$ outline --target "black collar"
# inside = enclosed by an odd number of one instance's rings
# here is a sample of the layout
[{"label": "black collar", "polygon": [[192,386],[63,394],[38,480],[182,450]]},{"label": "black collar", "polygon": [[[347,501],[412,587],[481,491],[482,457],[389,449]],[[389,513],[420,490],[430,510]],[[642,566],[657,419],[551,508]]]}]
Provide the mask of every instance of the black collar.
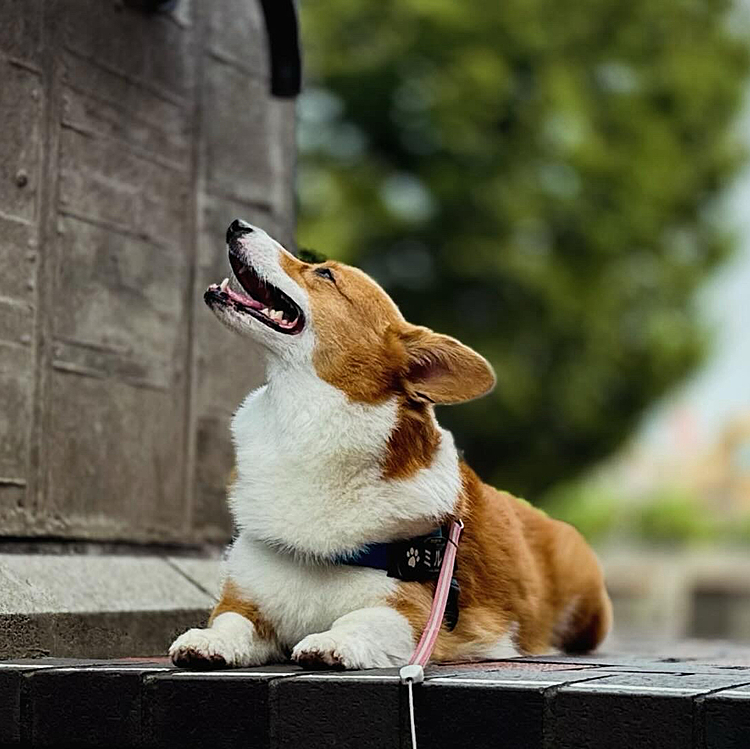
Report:
[{"label": "black collar", "polygon": [[[334,563],[378,569],[386,571],[388,576],[405,581],[427,582],[438,578],[449,535],[449,526],[441,526],[428,534],[404,540],[382,543],[369,544],[356,552],[334,557]],[[448,630],[454,629],[458,621],[459,612],[458,601],[460,590],[454,573],[451,583],[444,621]]]}]

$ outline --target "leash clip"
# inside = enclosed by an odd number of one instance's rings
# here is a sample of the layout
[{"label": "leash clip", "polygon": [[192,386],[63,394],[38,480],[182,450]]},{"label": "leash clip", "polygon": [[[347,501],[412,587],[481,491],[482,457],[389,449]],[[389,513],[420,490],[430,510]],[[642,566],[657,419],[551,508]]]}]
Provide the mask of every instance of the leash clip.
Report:
[{"label": "leash clip", "polygon": [[422,683],[424,680],[424,674],[423,667],[418,664],[411,664],[402,667],[399,672],[401,683],[405,684],[410,683]]}]

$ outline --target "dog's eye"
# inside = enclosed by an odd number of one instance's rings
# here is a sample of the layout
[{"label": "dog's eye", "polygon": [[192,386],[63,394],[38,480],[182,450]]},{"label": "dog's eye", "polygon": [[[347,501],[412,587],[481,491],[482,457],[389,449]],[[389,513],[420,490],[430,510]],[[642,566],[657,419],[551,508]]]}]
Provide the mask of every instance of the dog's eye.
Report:
[{"label": "dog's eye", "polygon": [[333,273],[329,268],[325,267],[316,268],[314,272],[318,275],[331,281],[335,283],[335,279]]}]

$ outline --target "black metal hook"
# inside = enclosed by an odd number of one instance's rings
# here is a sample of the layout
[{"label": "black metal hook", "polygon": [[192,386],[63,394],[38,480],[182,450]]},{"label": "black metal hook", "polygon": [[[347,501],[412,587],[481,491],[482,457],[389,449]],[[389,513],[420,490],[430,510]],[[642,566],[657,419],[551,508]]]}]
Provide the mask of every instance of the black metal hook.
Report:
[{"label": "black metal hook", "polygon": [[260,0],[265,18],[271,61],[271,94],[280,97],[293,97],[299,94],[301,87],[301,59],[296,8],[293,0]]}]

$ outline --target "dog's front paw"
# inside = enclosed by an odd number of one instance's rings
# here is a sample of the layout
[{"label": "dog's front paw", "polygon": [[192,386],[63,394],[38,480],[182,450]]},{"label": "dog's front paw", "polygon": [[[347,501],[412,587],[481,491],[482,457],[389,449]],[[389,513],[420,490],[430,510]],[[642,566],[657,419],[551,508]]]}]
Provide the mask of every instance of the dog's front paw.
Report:
[{"label": "dog's front paw", "polygon": [[342,651],[331,632],[324,632],[307,636],[294,647],[291,658],[304,668],[313,669],[341,669],[362,668],[353,664],[353,659],[350,654]]},{"label": "dog's front paw", "polygon": [[211,629],[201,629],[195,628],[187,631],[176,639],[172,644],[169,650],[170,657],[175,665],[182,668],[198,670],[207,670],[223,668],[230,666],[242,665],[239,650],[224,634]]},{"label": "dog's front paw", "polygon": [[359,669],[386,668],[402,664],[398,659],[393,657],[375,643],[369,641],[365,636],[347,632],[338,632],[334,629],[325,632],[308,635],[296,645],[292,652],[292,659],[304,668],[313,669]]},{"label": "dog's front paw", "polygon": [[265,649],[255,642],[253,625],[245,618],[233,612],[227,612],[218,617],[210,628],[202,629],[190,629],[175,640],[168,651],[174,664],[179,667],[200,670],[257,665],[267,660],[267,646]]}]

